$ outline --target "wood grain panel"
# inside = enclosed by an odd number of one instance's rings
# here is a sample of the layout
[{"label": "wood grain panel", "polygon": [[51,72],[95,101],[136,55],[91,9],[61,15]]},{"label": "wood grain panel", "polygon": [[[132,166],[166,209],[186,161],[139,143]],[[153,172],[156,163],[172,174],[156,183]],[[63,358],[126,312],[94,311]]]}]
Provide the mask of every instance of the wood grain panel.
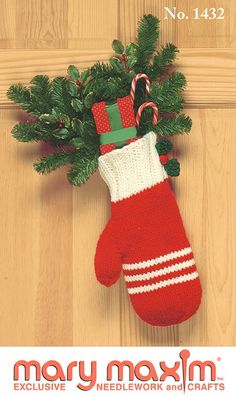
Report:
[{"label": "wood grain panel", "polygon": [[[210,48],[236,48],[236,2],[233,0],[198,0],[197,2],[194,0],[179,0],[177,6],[177,10],[185,12],[185,14],[189,16],[189,19],[177,21],[176,26],[177,45],[181,45],[183,47],[188,47],[197,48],[201,47]],[[195,20],[190,16],[194,16],[193,9],[198,7],[200,15],[207,7],[210,11],[212,7],[216,9],[220,8],[224,8],[224,20],[217,19],[207,20],[205,19]],[[215,15],[219,15],[218,11]]]},{"label": "wood grain panel", "polygon": [[[139,18],[145,13],[151,13],[157,16],[161,22],[161,27],[160,44],[170,41],[181,47],[188,48],[188,47],[195,48],[203,47],[208,48],[236,48],[236,4],[234,0],[198,0],[197,2],[194,0],[158,0],[120,0],[120,36],[124,42],[134,41],[136,36],[136,28]],[[196,20],[192,19],[193,14],[192,10],[197,7],[203,12],[206,7],[210,8],[213,7],[217,8],[222,7],[225,9],[225,16],[224,20],[204,20],[206,19]],[[165,7],[167,7],[172,11],[175,6],[177,12],[182,11],[190,18],[180,20],[171,18],[165,19]]]},{"label": "wood grain panel", "polygon": [[[188,87],[186,91],[186,104],[198,105],[201,104],[211,106],[219,105],[232,107],[236,106],[236,51],[228,49],[219,49],[215,50],[203,49],[181,49],[176,63],[176,67],[185,74],[188,81]],[[10,84],[20,81],[25,84],[29,83],[30,79],[36,74],[47,74],[51,77],[58,75],[65,75],[68,64],[76,64],[82,69],[95,63],[98,59],[101,61],[107,61],[113,52],[109,51],[105,52],[101,50],[96,52],[92,52],[84,50],[79,51],[71,50],[63,51],[59,50],[47,51],[43,50],[39,51],[1,51],[0,56],[3,60],[0,66],[0,104],[5,105],[11,104],[6,97],[6,92]]]},{"label": "wood grain panel", "polygon": [[103,49],[110,50],[113,39],[117,38],[118,32],[118,11],[119,7],[118,0],[85,0],[87,1],[79,0],[68,0],[68,48],[76,48],[98,50]]},{"label": "wood grain panel", "polygon": [[236,51],[233,49],[206,49],[201,48],[197,49],[181,49],[177,62],[178,70],[185,74],[188,82],[188,86],[185,93],[185,97],[186,103],[197,106],[202,105],[206,107],[223,106],[236,107]]},{"label": "wood grain panel", "polygon": [[32,156],[37,152],[37,148],[34,144],[30,147],[20,145],[12,140],[9,131],[20,115],[16,112],[12,113],[10,117],[8,112],[0,112],[1,136],[0,152],[1,170],[0,181],[2,193],[1,197],[0,216],[1,220],[0,225],[1,242],[0,255],[0,296],[2,302],[0,306],[0,344],[9,345],[34,344],[36,312],[35,308],[37,296],[37,281],[40,262],[40,181],[33,173],[31,167],[24,165],[32,160]]},{"label": "wood grain panel", "polygon": [[87,0],[86,2],[79,0],[0,0],[1,15],[0,32],[0,48],[14,49],[19,48],[32,49],[55,48],[106,49],[110,47],[111,42],[117,35],[118,0]]},{"label": "wood grain panel", "polygon": [[3,12],[3,23],[0,27],[0,48],[62,48],[67,47],[68,19],[67,0],[23,0],[19,1],[15,0],[0,0],[1,12]]},{"label": "wood grain panel", "polygon": [[[40,225],[39,246],[40,244],[39,265],[37,272],[36,299],[35,308],[35,345],[71,345],[73,342],[73,307],[72,303],[73,295],[73,265],[72,261],[73,237],[72,218],[73,214],[72,205],[72,188],[68,183],[65,177],[65,169],[47,177],[42,177],[39,194],[40,198]],[[46,152],[41,149],[40,155]]]},{"label": "wood grain panel", "polygon": [[[184,344],[197,345],[236,345],[235,327],[236,323],[235,306],[236,297],[235,283],[236,279],[235,264],[235,246],[236,188],[233,163],[235,156],[236,142],[234,134],[234,126],[236,118],[236,110],[205,110],[193,111],[194,128],[188,141],[181,139],[179,149],[181,154],[182,143],[184,158],[180,155],[181,162],[185,167],[184,174],[180,179],[178,199],[180,205],[184,210],[183,214],[194,250],[198,265],[202,278],[204,292],[203,299],[203,304],[198,317],[180,327],[180,338]],[[186,205],[186,196],[189,201]]]}]

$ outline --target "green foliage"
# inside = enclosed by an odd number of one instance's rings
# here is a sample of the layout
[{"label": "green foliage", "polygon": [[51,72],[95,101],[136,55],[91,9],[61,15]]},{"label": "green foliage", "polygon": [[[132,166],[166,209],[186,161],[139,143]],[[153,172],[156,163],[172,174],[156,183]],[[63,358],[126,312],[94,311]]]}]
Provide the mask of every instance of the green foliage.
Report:
[{"label": "green foliage", "polygon": [[86,146],[85,145],[85,143],[83,139],[78,137],[71,139],[70,144],[74,147],[78,148]]},{"label": "green foliage", "polygon": [[186,80],[183,74],[178,72],[174,72],[169,76],[161,83],[155,81],[151,84],[150,97],[152,101],[158,105],[159,113],[160,114],[168,112],[174,113],[178,113],[182,110],[184,101],[183,100],[182,92],[186,85]]},{"label": "green foliage", "polygon": [[38,115],[51,110],[52,108],[51,84],[51,83],[48,76],[44,75],[37,75],[31,80],[30,91],[31,97],[31,101],[35,110],[34,114]]},{"label": "green foliage", "polygon": [[50,154],[40,159],[34,163],[34,168],[38,173],[43,174],[47,174],[67,164],[73,165],[69,171],[67,175],[68,179],[71,184],[78,186],[86,182],[89,177],[96,171],[98,164],[98,155],[97,151],[89,150],[85,148],[81,148],[80,150],[66,151],[61,151]]},{"label": "green foliage", "polygon": [[83,83],[87,82],[86,81],[89,77],[91,73],[91,70],[89,69],[84,70],[81,74],[81,82]]},{"label": "green foliage", "polygon": [[54,106],[55,106],[60,110],[62,114],[68,115],[70,117],[74,117],[76,116],[76,112],[73,108],[71,104],[71,95],[69,89],[69,85],[68,81],[66,77],[56,77],[52,82],[52,99]]},{"label": "green foliage", "polygon": [[71,164],[73,163],[76,157],[77,153],[76,151],[68,152],[70,151],[59,151],[61,152],[56,152],[43,157],[33,164],[34,168],[37,172],[41,174],[45,174],[49,173],[62,166],[68,163]]},{"label": "green foliage", "polygon": [[[150,97],[146,96],[145,84],[143,80],[138,81],[136,89],[134,108],[136,112],[140,104],[150,100],[157,104],[159,116],[157,125],[152,126],[152,110],[147,108],[142,115],[138,134],[143,135],[152,130],[162,139],[156,144],[160,153],[170,150],[170,142],[161,137],[190,132],[192,119],[180,113],[183,107],[183,91],[186,86],[186,80],[182,73],[176,72],[171,72],[170,68],[176,57],[178,50],[175,45],[169,43],[158,48],[157,43],[159,36],[159,20],[153,15],[144,15],[139,22],[136,43],[131,42],[125,46],[118,40],[113,41],[112,46],[115,53],[110,59],[108,63],[98,62],[91,67],[81,71],[74,65],[70,65],[67,70],[67,77],[59,76],[51,80],[45,75],[36,75],[27,87],[21,84],[15,84],[10,87],[7,94],[10,99],[21,106],[24,110],[33,116],[33,122],[21,122],[14,126],[12,133],[15,138],[21,142],[42,141],[49,142],[55,148],[55,152],[42,158],[34,164],[34,168],[40,173],[47,173],[69,163],[72,167],[68,174],[68,179],[72,184],[77,185],[83,184],[97,168],[97,161],[99,154],[99,137],[96,133],[96,129],[91,110],[91,106],[96,102],[104,101],[108,104],[114,103],[118,97],[129,95],[132,79],[139,72],[146,73],[151,81]],[[177,173],[177,164],[171,160],[166,165],[169,173]]]},{"label": "green foliage", "polygon": [[77,67],[73,65],[70,65],[67,70],[68,74],[72,80],[77,81],[79,79],[80,75],[79,71]]},{"label": "green foliage", "polygon": [[18,104],[25,110],[29,112],[32,112],[33,110],[31,102],[30,94],[29,89],[25,87],[20,83],[13,85],[8,89],[7,94],[8,98]]},{"label": "green foliage", "polygon": [[186,88],[186,79],[184,75],[182,73],[178,72],[173,72],[169,77],[164,80],[162,84],[163,90],[164,92],[174,94],[181,91]]},{"label": "green foliage", "polygon": [[161,46],[160,50],[155,53],[153,57],[153,61],[151,65],[150,65],[148,69],[148,73],[153,80],[155,80],[162,75],[166,68],[170,66],[174,61],[176,57],[176,55],[179,51],[175,45],[171,43],[167,43],[165,46]]},{"label": "green foliage", "polygon": [[14,138],[21,142],[29,142],[38,141],[41,139],[40,135],[36,129],[35,126],[35,124],[25,123],[19,123],[14,126],[12,130],[12,134]]},{"label": "green foliage", "polygon": [[177,135],[189,132],[192,126],[192,123],[191,118],[182,114],[172,118],[161,118],[159,122],[152,128],[155,133],[160,136],[164,136],[168,135],[170,136]]},{"label": "green foliage", "polygon": [[160,22],[157,18],[150,14],[148,15],[144,15],[142,19],[140,20],[138,28],[137,47],[136,55],[137,63],[136,62],[137,67],[134,69],[140,69],[137,71],[141,71],[141,68],[147,66],[149,58],[155,50],[157,42],[159,35],[159,28]]},{"label": "green foliage", "polygon": [[96,171],[98,164],[98,153],[93,151],[82,148],[77,152],[77,156],[76,161],[74,165],[70,170],[67,175],[68,179],[70,183],[76,186],[79,186],[87,181],[90,176]]},{"label": "green foliage", "polygon": [[127,56],[135,54],[137,50],[137,44],[130,42],[132,43],[130,43],[126,46],[125,53]]},{"label": "green foliage", "polygon": [[7,93],[8,98],[12,100],[16,103],[20,105],[23,109],[32,114],[37,116],[51,109],[52,107],[51,87],[51,83],[48,76],[38,75],[33,78],[29,87],[28,88],[19,83],[19,84],[12,85],[9,89]]},{"label": "green foliage", "polygon": [[76,98],[73,98],[71,101],[71,105],[76,112],[82,112],[84,108],[83,103],[82,101]]},{"label": "green foliage", "polygon": [[112,47],[115,53],[119,54],[123,54],[124,50],[124,47],[120,40],[113,40],[112,45]]}]

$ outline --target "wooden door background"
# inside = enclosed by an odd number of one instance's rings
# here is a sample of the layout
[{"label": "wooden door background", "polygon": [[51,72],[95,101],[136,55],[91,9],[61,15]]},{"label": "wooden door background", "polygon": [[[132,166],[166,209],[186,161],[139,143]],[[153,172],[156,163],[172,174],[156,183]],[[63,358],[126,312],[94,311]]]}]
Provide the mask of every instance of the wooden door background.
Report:
[{"label": "wooden door background", "polygon": [[[216,21],[197,20],[180,21],[164,20],[164,6],[177,6],[179,10],[188,11],[196,7],[196,1],[177,0],[0,0],[0,173],[1,198],[0,215],[1,222],[0,273],[0,345],[7,345],[167,345],[236,345],[236,278],[235,274],[236,240],[236,183],[235,178],[236,124],[236,0],[198,0],[197,5],[202,10],[207,7],[225,7],[225,19]],[[109,216],[109,199],[106,187],[97,173],[82,188],[72,188],[66,181],[64,169],[46,177],[38,176],[32,168],[32,161],[41,155],[39,144],[19,144],[10,136],[12,125],[26,116],[6,98],[6,91],[10,84],[19,81],[26,83],[36,74],[46,73],[52,76],[66,73],[67,64],[78,64],[81,69],[99,60],[107,60],[111,54],[111,43],[114,37],[126,42],[134,40],[137,20],[143,13],[153,13],[161,19],[161,42],[173,41],[180,49],[178,61],[179,70],[186,74],[189,84],[186,93],[186,112],[193,118],[193,127],[190,135],[176,138],[177,155],[181,163],[181,176],[173,183],[187,232],[194,250],[204,290],[202,306],[196,316],[181,325],[167,328],[153,328],[138,320],[130,306],[123,281],[108,290],[96,282],[93,267],[93,258],[97,239]]]}]

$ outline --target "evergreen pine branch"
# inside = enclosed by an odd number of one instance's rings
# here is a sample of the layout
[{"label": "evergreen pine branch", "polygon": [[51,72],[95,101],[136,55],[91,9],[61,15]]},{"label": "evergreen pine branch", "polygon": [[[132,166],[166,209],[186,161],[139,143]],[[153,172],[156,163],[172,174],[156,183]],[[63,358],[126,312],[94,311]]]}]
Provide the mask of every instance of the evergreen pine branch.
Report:
[{"label": "evergreen pine branch", "polygon": [[153,53],[156,47],[158,36],[159,38],[159,28],[160,22],[154,15],[148,14],[150,15],[144,15],[139,22],[138,26],[137,49],[137,64],[138,68],[145,66],[147,63],[149,58]]},{"label": "evergreen pine branch", "polygon": [[18,83],[10,86],[7,92],[7,97],[11,100],[18,104],[25,110],[32,113],[34,112],[34,108],[31,102],[31,97],[29,89],[24,86],[20,83]]},{"label": "evergreen pine branch", "polygon": [[167,43],[165,46],[161,46],[160,50],[155,53],[152,64],[150,65],[148,73],[149,73],[151,79],[155,80],[162,75],[166,67],[170,66],[172,64],[176,57],[176,55],[179,51],[175,45],[171,43]]},{"label": "evergreen pine branch", "polygon": [[161,101],[158,106],[158,108],[159,114],[168,113],[179,113],[183,108],[184,100],[182,95],[181,94],[177,94],[173,95],[169,94],[171,95],[166,95],[165,101]]},{"label": "evergreen pine branch", "polygon": [[182,134],[184,133],[188,133],[190,130],[192,126],[192,121],[190,117],[183,114],[182,114],[172,118],[161,118],[158,122],[157,124],[152,127],[153,130],[157,135],[162,136],[169,135],[169,136]]},{"label": "evergreen pine branch", "polygon": [[[105,101],[109,103],[113,102],[119,97],[125,96],[129,94],[130,90],[130,84],[127,78],[125,79],[118,76],[115,78],[111,77],[107,79],[101,78],[95,81],[90,82],[86,90],[87,95],[91,94],[93,99],[92,98],[92,103],[89,103],[89,108],[93,102]],[[85,100],[86,102],[86,97]]]},{"label": "evergreen pine branch", "polygon": [[28,88],[19,83],[11,86],[8,90],[7,95],[9,99],[20,105],[23,109],[32,114],[37,116],[45,112],[49,112],[52,106],[51,97],[51,90],[50,92],[51,85],[48,76],[42,75],[37,75],[31,80],[31,84]]},{"label": "evergreen pine branch", "polygon": [[36,171],[41,174],[47,174],[67,164],[72,164],[75,160],[75,158],[78,152],[77,150],[72,150],[74,151],[61,151],[53,153],[43,157],[35,162],[33,166]]},{"label": "evergreen pine branch", "polygon": [[177,113],[181,111],[183,107],[184,99],[183,101],[182,91],[186,86],[186,80],[183,74],[178,72],[173,72],[169,77],[164,80],[162,84],[157,83],[159,82],[154,82],[151,84],[150,97],[153,102],[157,104],[160,114],[166,112],[170,112]]},{"label": "evergreen pine branch", "polygon": [[34,109],[36,109],[37,111],[34,110],[34,114],[40,115],[41,114],[48,112],[48,113],[51,111],[52,107],[51,86],[50,78],[46,75],[36,75],[31,81],[31,86],[30,84],[29,88],[31,95],[31,101],[33,105]]},{"label": "evergreen pine branch", "polygon": [[75,164],[74,165],[70,170],[67,175],[68,179],[70,183],[76,186],[79,186],[87,181],[90,176],[95,172],[98,166],[98,153],[93,151],[81,148],[78,152],[78,153]]},{"label": "evergreen pine branch", "polygon": [[185,76],[181,73],[179,72],[174,72],[164,80],[161,84],[155,81],[151,83],[150,96],[155,103],[160,104],[161,102],[168,101],[171,96],[176,94],[180,95],[182,90],[184,90],[186,86],[187,85]]},{"label": "evergreen pine branch", "polygon": [[114,70],[110,64],[102,62],[98,62],[94,64],[91,69],[91,77],[94,78],[108,78],[113,77],[117,75],[117,70]]},{"label": "evergreen pine branch", "polygon": [[64,114],[71,117],[76,117],[77,113],[76,112],[73,108],[71,104],[71,100],[72,100],[71,96],[69,92],[68,81],[65,77],[57,77],[52,81],[51,85],[52,89],[52,99],[53,105],[57,107]]},{"label": "evergreen pine branch", "polygon": [[162,89],[163,93],[169,93],[173,94],[177,92],[179,92],[185,89],[187,84],[185,76],[182,73],[178,72],[173,72],[171,75],[162,82]]},{"label": "evergreen pine branch", "polygon": [[37,130],[36,131],[35,125],[27,122],[25,123],[22,122],[15,125],[12,130],[12,134],[14,138],[21,142],[30,142],[37,141],[41,140],[41,137]]}]

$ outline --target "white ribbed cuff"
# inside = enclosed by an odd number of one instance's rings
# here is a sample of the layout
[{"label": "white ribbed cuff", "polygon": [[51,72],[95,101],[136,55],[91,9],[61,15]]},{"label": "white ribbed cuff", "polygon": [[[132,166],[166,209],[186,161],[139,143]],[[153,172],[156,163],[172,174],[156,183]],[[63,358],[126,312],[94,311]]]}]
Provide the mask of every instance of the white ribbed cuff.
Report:
[{"label": "white ribbed cuff", "polygon": [[167,176],[163,166],[162,166],[155,146],[156,142],[156,136],[154,132],[150,132],[142,138],[120,149],[117,149],[109,153],[99,157],[99,170],[102,177],[108,186],[110,191],[112,203],[131,196],[141,191],[151,187],[163,181]]}]

